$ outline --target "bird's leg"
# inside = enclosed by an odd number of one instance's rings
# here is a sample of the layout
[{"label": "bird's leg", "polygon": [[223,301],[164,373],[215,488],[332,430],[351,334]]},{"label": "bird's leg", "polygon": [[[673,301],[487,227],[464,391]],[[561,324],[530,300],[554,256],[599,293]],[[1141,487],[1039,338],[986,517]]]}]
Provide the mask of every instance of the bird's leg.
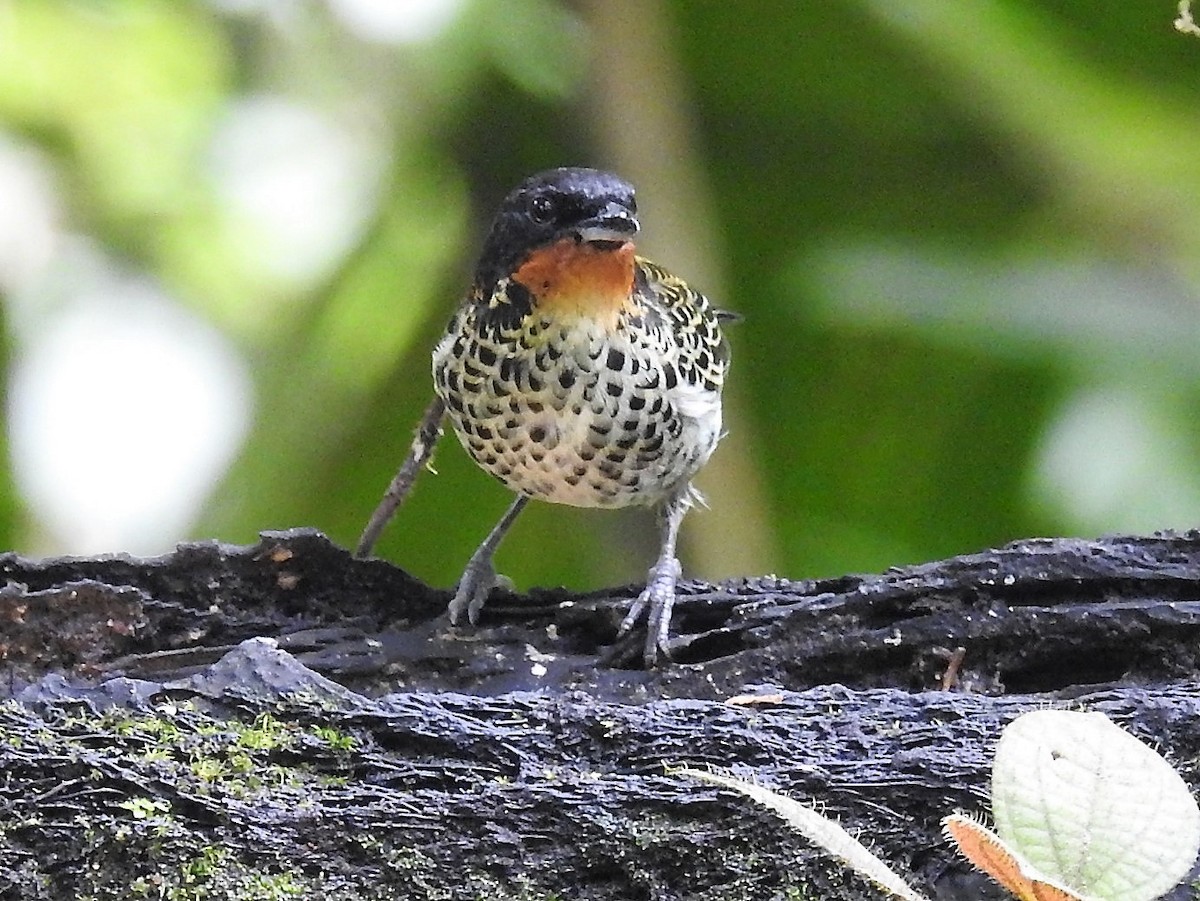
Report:
[{"label": "bird's leg", "polygon": [[646,588],[635,601],[619,628],[618,637],[625,635],[631,630],[645,609],[649,608],[644,658],[647,669],[655,664],[659,651],[669,658],[668,636],[677,582],[681,574],[681,566],[676,556],[676,543],[681,522],[693,502],[693,493],[689,486],[685,486],[666,501],[661,511],[661,545],[658,559],[648,573]]},{"label": "bird's leg", "polygon": [[455,595],[449,606],[450,623],[456,625],[465,608],[469,623],[475,625],[490,591],[497,580],[492,558],[497,548],[506,533],[529,500],[527,495],[518,495],[471,557],[458,584]]},{"label": "bird's leg", "polygon": [[382,531],[406,497],[421,469],[430,459],[437,441],[442,434],[441,423],[446,411],[445,402],[439,397],[435,397],[422,416],[407,457],[393,479],[359,539],[355,552],[356,557],[364,557],[369,554]]}]

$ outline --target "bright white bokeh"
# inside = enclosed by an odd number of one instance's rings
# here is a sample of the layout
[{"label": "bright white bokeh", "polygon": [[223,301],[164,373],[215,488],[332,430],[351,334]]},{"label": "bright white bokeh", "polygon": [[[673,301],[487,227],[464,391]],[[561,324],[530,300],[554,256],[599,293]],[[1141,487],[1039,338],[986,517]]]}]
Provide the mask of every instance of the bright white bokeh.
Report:
[{"label": "bright white bokeh", "polygon": [[[249,427],[252,391],[247,365],[231,342],[142,274],[116,266],[105,250],[71,235],[70,210],[49,157],[0,132],[0,295],[14,355],[6,399],[15,479],[35,528],[19,550],[39,553],[162,552],[190,534],[190,525],[236,453]],[[192,299],[221,317],[222,326],[244,336],[275,323],[283,308],[304,302],[360,242],[388,192],[395,152],[394,99],[372,69],[366,81],[310,85],[293,97],[267,93],[234,96],[212,121],[206,144],[198,148],[195,193],[162,224],[166,253],[180,236],[210,253],[157,261],[182,282],[219,258],[223,267],[214,296]],[[427,41],[450,27],[466,5],[465,0],[326,0],[325,4],[298,4],[291,0],[207,0],[218,14],[258,17],[304,61],[310,19],[332,17],[352,38],[384,44]],[[203,293],[206,282],[198,278],[190,288]]]},{"label": "bright white bokeh", "polygon": [[377,205],[385,155],[369,130],[353,131],[311,107],[272,95],[254,95],[234,100],[216,127],[210,146],[208,171],[215,194],[233,223],[245,225],[237,247],[251,265],[298,287],[318,279],[336,265],[356,243]]},{"label": "bright white bokeh", "polygon": [[453,22],[465,5],[463,0],[328,0],[332,12],[350,32],[360,39],[383,43],[411,43],[429,40],[437,36]]},{"label": "bright white bokeh", "polygon": [[10,295],[28,289],[38,278],[49,263],[57,245],[60,211],[50,168],[39,153],[0,133],[0,292]]},{"label": "bright white bokeh", "polygon": [[1100,532],[1148,533],[1165,528],[1194,528],[1200,521],[1200,465],[1181,426],[1185,419],[1158,399],[1152,391],[1126,386],[1108,385],[1080,389],[1061,406],[1047,428],[1034,462],[1035,493],[1057,512]]},{"label": "bright white bokeh", "polygon": [[[249,426],[252,388],[246,365],[229,341],[144,276],[119,270],[101,251],[63,232],[61,207],[51,167],[40,154],[0,137],[0,282],[15,353],[7,400],[14,477],[37,527],[25,551],[42,553],[165,552],[181,540],[238,449]],[[247,293],[245,317],[261,316],[271,303],[288,303],[336,266],[357,242],[381,195],[385,143],[366,122],[349,127],[315,109],[277,97],[258,95],[235,100],[213,129],[206,173],[233,247],[243,256],[242,264],[284,290],[268,295]]]},{"label": "bright white bokeh", "polygon": [[[330,13],[351,34],[360,40],[384,44],[417,43],[433,39],[451,25],[466,5],[466,0],[326,0]],[[275,25],[291,30],[311,9],[295,0],[208,0],[209,4],[223,14],[260,16]]]},{"label": "bright white bokeh", "polygon": [[122,551],[145,554],[165,552],[187,533],[189,524],[237,450],[249,427],[251,384],[244,362],[217,332],[178,305],[147,280],[118,273],[98,254],[74,251],[58,264],[71,272],[35,331],[27,332],[18,343],[7,401],[15,479],[45,533],[37,552],[88,554]]}]

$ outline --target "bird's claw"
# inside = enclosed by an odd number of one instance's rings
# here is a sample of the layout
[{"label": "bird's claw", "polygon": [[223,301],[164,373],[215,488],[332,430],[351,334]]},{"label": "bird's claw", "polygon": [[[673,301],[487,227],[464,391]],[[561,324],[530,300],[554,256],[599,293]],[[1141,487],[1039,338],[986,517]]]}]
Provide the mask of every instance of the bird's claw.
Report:
[{"label": "bird's claw", "polygon": [[472,558],[459,581],[455,594],[448,607],[449,618],[451,625],[457,625],[465,610],[469,624],[475,625],[491,591],[498,583],[498,578],[490,559],[480,559]]},{"label": "bird's claw", "polygon": [[629,633],[636,624],[644,611],[648,609],[646,640],[643,653],[643,660],[648,669],[655,665],[660,653],[669,661],[671,654],[671,644],[669,640],[669,629],[675,597],[675,586],[681,574],[681,565],[677,559],[671,558],[658,562],[649,572],[646,587],[633,604],[618,629],[618,639]]}]

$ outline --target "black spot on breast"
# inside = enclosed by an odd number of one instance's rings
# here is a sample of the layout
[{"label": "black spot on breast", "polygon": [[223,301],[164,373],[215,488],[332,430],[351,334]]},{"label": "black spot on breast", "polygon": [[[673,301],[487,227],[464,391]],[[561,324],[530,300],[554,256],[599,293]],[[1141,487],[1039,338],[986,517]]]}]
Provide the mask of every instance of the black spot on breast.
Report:
[{"label": "black spot on breast", "polygon": [[507,382],[512,383],[516,381],[518,368],[514,357],[505,357],[500,363],[499,375],[501,380]]},{"label": "black spot on breast", "polygon": [[617,440],[616,443],[617,447],[626,450],[630,449],[638,442],[638,436],[635,434],[630,434],[625,437]]},{"label": "black spot on breast", "polygon": [[674,365],[669,363],[664,365],[663,370],[665,380],[666,388],[671,389],[675,388],[678,383],[678,376],[677,371]]},{"label": "black spot on breast", "polygon": [[619,397],[623,392],[623,387],[620,383],[614,382],[608,382],[606,385],[606,390],[609,395],[613,397]]},{"label": "black spot on breast", "polygon": [[621,464],[625,462],[626,456],[626,452],[615,449],[608,451],[605,455],[605,459],[615,464]]},{"label": "black spot on breast", "polygon": [[575,384],[577,376],[575,370],[570,367],[566,367],[560,372],[558,380],[559,384],[565,390],[569,390]]},{"label": "black spot on breast", "polygon": [[533,302],[531,293],[520,283],[510,281],[505,290],[504,301],[495,305],[482,305],[477,308],[475,314],[476,325],[480,331],[493,336],[505,332],[511,332],[519,329],[532,309]]},{"label": "black spot on breast", "polygon": [[607,368],[614,371],[619,372],[623,370],[625,363],[625,354],[613,347],[608,353],[606,363]]},{"label": "black spot on breast", "polygon": [[491,428],[483,425],[476,425],[476,434],[481,438],[485,440],[492,440],[494,437],[494,433]]},{"label": "black spot on breast", "polygon": [[544,408],[544,404],[537,401],[530,401],[524,405],[524,409],[530,413],[537,414],[543,412]]},{"label": "black spot on breast", "polygon": [[539,378],[531,373],[528,377],[528,389],[532,392],[540,392],[544,386],[543,381]]},{"label": "black spot on breast", "polygon": [[631,411],[641,411],[646,405],[646,398],[644,394],[636,393],[629,397],[628,404]]},{"label": "black spot on breast", "polygon": [[482,365],[486,367],[492,367],[497,361],[497,356],[494,350],[486,346],[480,345],[476,354],[477,358]]},{"label": "black spot on breast", "polygon": [[540,426],[536,426],[529,430],[529,434],[530,440],[539,444],[543,442],[547,435],[546,429]]},{"label": "black spot on breast", "polygon": [[661,412],[665,403],[661,397],[655,397],[654,401],[650,404],[649,413],[653,414],[657,414]]},{"label": "black spot on breast", "polygon": [[464,406],[460,398],[457,393],[451,393],[446,397],[446,401],[449,407],[454,411],[461,414],[465,412]]}]

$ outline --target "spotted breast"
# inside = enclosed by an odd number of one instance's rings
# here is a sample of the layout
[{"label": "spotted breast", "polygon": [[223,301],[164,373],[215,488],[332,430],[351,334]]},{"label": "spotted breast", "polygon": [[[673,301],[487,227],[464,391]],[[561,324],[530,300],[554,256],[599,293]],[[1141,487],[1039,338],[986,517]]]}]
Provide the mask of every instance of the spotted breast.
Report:
[{"label": "spotted breast", "polygon": [[[721,390],[729,354],[707,299],[652,263],[625,251],[628,282],[587,271],[606,267],[621,270],[620,253],[565,241],[543,259],[521,269],[495,292],[504,300],[465,305],[454,318],[433,356],[435,388],[446,404],[456,435],[474,460],[513,491],[551,502],[584,507],[616,507],[654,504],[704,466],[721,436]],[[588,285],[592,292],[612,290],[617,298],[580,298],[580,287],[555,281],[555,267]]]}]

